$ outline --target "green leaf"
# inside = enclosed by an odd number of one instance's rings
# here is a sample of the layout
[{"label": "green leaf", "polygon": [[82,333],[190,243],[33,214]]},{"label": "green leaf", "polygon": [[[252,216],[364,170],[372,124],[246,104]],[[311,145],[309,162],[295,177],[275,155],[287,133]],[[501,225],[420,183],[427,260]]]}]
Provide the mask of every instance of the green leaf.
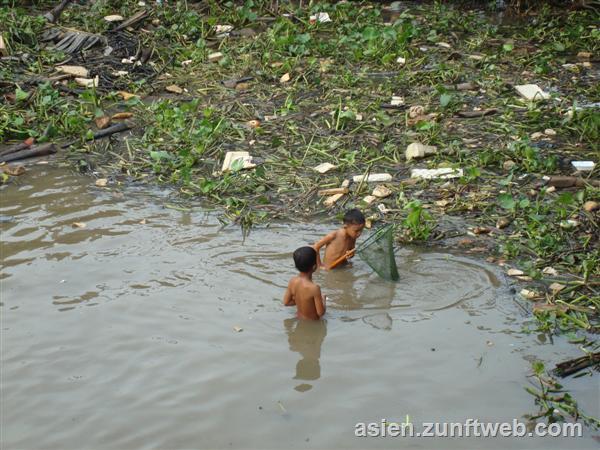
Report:
[{"label": "green leaf", "polygon": [[516,205],[515,201],[511,195],[507,193],[503,193],[505,194],[500,194],[498,197],[498,202],[501,207],[508,210],[514,210]]},{"label": "green leaf", "polygon": [[16,100],[18,101],[22,101],[26,100],[29,96],[29,93],[25,91],[24,91],[18,87],[17,88],[15,92]]},{"label": "green leaf", "polygon": [[164,159],[170,160],[172,159],[172,155],[166,151],[150,151],[150,157],[154,160],[158,162]]},{"label": "green leaf", "polygon": [[448,106],[452,100],[452,98],[453,98],[451,94],[442,94],[440,97],[440,105],[444,108]]},{"label": "green leaf", "polygon": [[509,52],[513,50],[514,49],[514,45],[510,43],[507,43],[503,45],[503,49],[505,52]]}]

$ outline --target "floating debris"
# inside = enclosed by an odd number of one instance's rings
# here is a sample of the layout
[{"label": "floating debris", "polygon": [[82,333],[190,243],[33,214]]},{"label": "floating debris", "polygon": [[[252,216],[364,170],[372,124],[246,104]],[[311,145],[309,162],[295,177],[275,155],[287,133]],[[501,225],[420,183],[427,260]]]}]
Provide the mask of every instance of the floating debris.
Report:
[{"label": "floating debris", "polygon": [[524,85],[516,85],[515,88],[520,95],[524,98],[528,100],[545,100],[550,98],[550,95],[542,90],[538,85],[532,84],[528,84]]}]

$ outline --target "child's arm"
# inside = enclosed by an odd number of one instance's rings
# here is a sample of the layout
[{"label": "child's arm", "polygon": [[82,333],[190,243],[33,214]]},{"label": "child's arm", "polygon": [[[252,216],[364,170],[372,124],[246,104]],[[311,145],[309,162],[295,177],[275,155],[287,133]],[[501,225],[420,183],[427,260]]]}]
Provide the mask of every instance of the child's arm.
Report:
[{"label": "child's arm", "polygon": [[319,286],[317,286],[316,285],[314,298],[316,310],[318,316],[321,317],[325,314],[326,310],[325,300],[322,294]]},{"label": "child's arm", "polygon": [[315,243],[313,246],[317,253],[317,266],[319,267],[323,267],[323,266],[320,255],[320,249],[324,246],[328,245],[335,239],[337,232],[338,231],[333,231]]},{"label": "child's arm", "polygon": [[292,295],[290,287],[292,282],[290,281],[286,290],[284,296],[283,302],[284,306],[294,306],[295,302]]}]

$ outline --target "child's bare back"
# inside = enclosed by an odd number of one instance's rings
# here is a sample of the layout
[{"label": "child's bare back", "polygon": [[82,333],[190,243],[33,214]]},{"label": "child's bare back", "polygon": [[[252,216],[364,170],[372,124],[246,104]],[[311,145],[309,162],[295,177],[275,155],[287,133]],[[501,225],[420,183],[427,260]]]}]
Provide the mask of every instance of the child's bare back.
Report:
[{"label": "child's bare back", "polygon": [[291,279],[288,286],[284,300],[284,305],[289,306],[296,305],[297,309],[297,317],[303,319],[318,320],[325,312],[325,307],[320,288],[317,284],[305,277],[301,274]]},{"label": "child's bare back", "polygon": [[324,314],[326,309],[324,300],[319,286],[312,281],[312,275],[317,268],[317,255],[315,249],[307,246],[297,249],[294,253],[294,261],[299,274],[290,280],[284,296],[283,302],[285,306],[297,306],[297,317],[302,319],[317,320],[321,318]]}]

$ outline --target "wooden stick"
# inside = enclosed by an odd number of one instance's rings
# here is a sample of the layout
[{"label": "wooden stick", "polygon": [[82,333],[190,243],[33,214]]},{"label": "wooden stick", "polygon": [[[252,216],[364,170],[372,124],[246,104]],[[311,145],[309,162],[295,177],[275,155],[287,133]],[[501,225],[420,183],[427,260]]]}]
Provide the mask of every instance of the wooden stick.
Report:
[{"label": "wooden stick", "polygon": [[49,12],[44,15],[44,16],[48,21],[52,23],[56,22],[63,11],[69,4],[73,0],[62,0],[58,5]]},{"label": "wooden stick", "polygon": [[0,162],[7,162],[12,161],[19,160],[32,157],[49,155],[57,152],[57,147],[53,144],[50,143],[38,146],[35,146],[25,150],[18,151],[4,155],[5,156],[0,156]]},{"label": "wooden stick", "polygon": [[7,148],[1,151],[0,152],[0,156],[2,156],[13,153],[23,150],[28,149],[31,145],[24,142],[23,142]]},{"label": "wooden stick", "polygon": [[555,372],[561,377],[565,377],[573,374],[590,366],[594,366],[600,364],[600,352],[592,353],[591,354],[570,360],[560,363],[556,365]]},{"label": "wooden stick", "polygon": [[355,248],[348,251],[343,255],[337,259],[332,263],[328,266],[328,270],[329,270],[333,269],[341,264],[349,258],[355,254],[356,249]]}]

